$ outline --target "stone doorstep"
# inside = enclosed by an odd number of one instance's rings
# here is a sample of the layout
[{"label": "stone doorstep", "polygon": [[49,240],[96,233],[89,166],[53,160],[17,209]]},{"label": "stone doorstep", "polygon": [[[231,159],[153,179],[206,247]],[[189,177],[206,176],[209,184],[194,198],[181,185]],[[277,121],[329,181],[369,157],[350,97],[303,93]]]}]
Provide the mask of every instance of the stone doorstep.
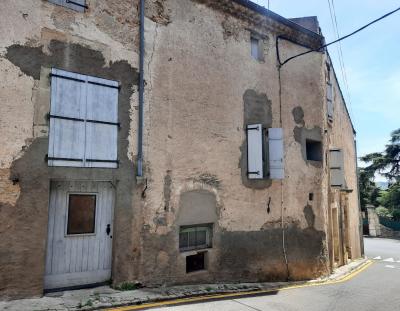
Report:
[{"label": "stone doorstep", "polygon": [[0,302],[0,310],[9,311],[39,311],[50,310],[59,311],[63,310],[74,311],[82,310],[89,311],[131,305],[136,305],[154,302],[169,301],[181,298],[187,298],[220,294],[239,293],[243,292],[244,296],[247,292],[253,292],[257,295],[257,291],[270,290],[278,290],[283,287],[298,285],[323,283],[329,281],[338,281],[368,262],[367,258],[351,261],[349,264],[338,268],[330,276],[309,281],[289,282],[253,283],[208,284],[150,288],[142,288],[130,291],[118,291],[106,286],[90,289],[86,289],[52,293],[46,294],[43,298],[24,299],[4,302]]}]

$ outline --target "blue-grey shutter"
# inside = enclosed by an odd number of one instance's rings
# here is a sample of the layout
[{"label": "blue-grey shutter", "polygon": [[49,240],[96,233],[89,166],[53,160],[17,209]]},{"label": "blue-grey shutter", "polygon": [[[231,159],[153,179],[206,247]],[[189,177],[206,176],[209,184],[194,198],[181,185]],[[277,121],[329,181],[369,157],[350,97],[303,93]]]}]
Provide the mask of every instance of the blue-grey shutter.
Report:
[{"label": "blue-grey shutter", "polygon": [[86,134],[86,146],[85,150],[86,162],[86,167],[94,167],[117,168],[117,148],[118,126],[118,82],[94,77],[88,77],[87,96],[87,111]]},{"label": "blue-grey shutter", "polygon": [[269,155],[270,179],[284,179],[284,157],[283,134],[283,128],[268,128],[269,150]]},{"label": "blue-grey shutter", "polygon": [[80,12],[84,12],[86,5],[86,0],[47,0],[50,2],[54,4],[66,7],[74,10]]},{"label": "blue-grey shutter", "polygon": [[51,89],[50,126],[49,135],[48,166],[69,166],[80,167],[84,166],[85,126],[84,122],[86,111],[86,93],[85,76],[78,74],[52,68]]},{"label": "blue-grey shutter", "polygon": [[247,174],[249,179],[262,179],[264,175],[263,172],[263,130],[261,124],[247,125],[247,144],[248,170]]},{"label": "blue-grey shutter", "polygon": [[57,166],[92,167],[113,168],[118,167],[117,149],[118,127],[118,82],[69,72],[52,68],[52,82],[49,143],[48,158],[48,166]]},{"label": "blue-grey shutter", "polygon": [[330,159],[329,163],[330,167],[330,183],[332,187],[344,187],[345,182],[344,177],[344,164],[343,153],[341,149],[331,149],[330,152]]}]

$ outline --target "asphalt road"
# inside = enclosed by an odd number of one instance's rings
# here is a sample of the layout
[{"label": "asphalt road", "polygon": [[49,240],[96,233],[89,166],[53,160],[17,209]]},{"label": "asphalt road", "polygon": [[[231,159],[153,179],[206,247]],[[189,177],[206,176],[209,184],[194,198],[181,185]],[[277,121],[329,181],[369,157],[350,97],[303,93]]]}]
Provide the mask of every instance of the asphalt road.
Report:
[{"label": "asphalt road", "polygon": [[157,308],[151,310],[166,311],[269,311],[362,311],[400,310],[400,240],[365,238],[365,254],[371,259],[376,258],[374,264],[347,282],[335,284],[284,290],[272,295],[210,302],[170,307]]}]

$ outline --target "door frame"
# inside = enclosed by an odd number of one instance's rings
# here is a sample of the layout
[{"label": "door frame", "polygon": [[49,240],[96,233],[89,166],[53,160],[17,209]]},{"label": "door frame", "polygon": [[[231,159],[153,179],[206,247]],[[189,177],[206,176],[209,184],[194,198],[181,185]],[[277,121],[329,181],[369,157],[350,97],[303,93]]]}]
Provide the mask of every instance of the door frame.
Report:
[{"label": "door frame", "polygon": [[[83,179],[73,179],[51,178],[49,181],[49,191],[47,209],[47,216],[46,237],[44,257],[43,282],[43,292],[46,293],[63,291],[68,290],[83,289],[88,288],[92,288],[108,284],[109,280],[102,282],[93,283],[89,284],[75,285],[63,287],[53,288],[45,288],[46,267],[47,263],[47,257],[49,249],[49,234],[48,229],[50,221],[49,216],[51,200],[52,183],[61,182],[67,183],[70,182],[82,182],[109,183],[113,189],[112,193],[113,197],[113,204],[110,222],[112,227],[111,235],[114,237],[114,233],[116,198],[116,187],[115,183],[111,180],[107,179],[106,180],[100,179],[93,180]],[[75,191],[67,191],[66,205],[67,209],[66,213],[66,217],[68,217],[69,200],[69,194],[92,194],[96,195],[96,205],[98,201],[98,192],[88,191],[81,191],[83,192]],[[111,264],[110,271],[111,269],[110,279],[112,279],[114,267],[114,240],[115,239],[111,238]],[[96,234],[87,234],[67,235],[67,227],[68,223],[66,219],[64,230],[64,238],[70,237],[83,236],[90,236]],[[97,227],[96,224],[98,220],[98,214],[96,209],[95,220],[95,231]],[[91,272],[77,272],[77,275],[87,274]],[[76,273],[70,273],[71,275]]]}]

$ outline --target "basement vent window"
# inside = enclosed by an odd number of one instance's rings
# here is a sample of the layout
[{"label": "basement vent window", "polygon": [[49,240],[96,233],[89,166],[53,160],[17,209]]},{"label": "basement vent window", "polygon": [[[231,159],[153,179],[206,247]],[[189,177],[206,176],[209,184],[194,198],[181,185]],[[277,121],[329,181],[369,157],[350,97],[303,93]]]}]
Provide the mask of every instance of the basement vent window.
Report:
[{"label": "basement vent window", "polygon": [[194,272],[204,270],[206,269],[205,261],[206,257],[206,252],[203,252],[188,256],[186,258],[186,273]]},{"label": "basement vent window", "polygon": [[204,224],[206,225],[184,226],[180,227],[179,238],[179,247],[180,251],[186,251],[204,249],[212,247],[212,234],[213,228],[212,224]]},{"label": "basement vent window", "polygon": [[51,3],[65,7],[79,12],[84,12],[88,7],[86,4],[86,0],[47,0]]},{"label": "basement vent window", "polygon": [[306,150],[307,160],[312,161],[322,161],[322,144],[320,141],[306,140]]}]

